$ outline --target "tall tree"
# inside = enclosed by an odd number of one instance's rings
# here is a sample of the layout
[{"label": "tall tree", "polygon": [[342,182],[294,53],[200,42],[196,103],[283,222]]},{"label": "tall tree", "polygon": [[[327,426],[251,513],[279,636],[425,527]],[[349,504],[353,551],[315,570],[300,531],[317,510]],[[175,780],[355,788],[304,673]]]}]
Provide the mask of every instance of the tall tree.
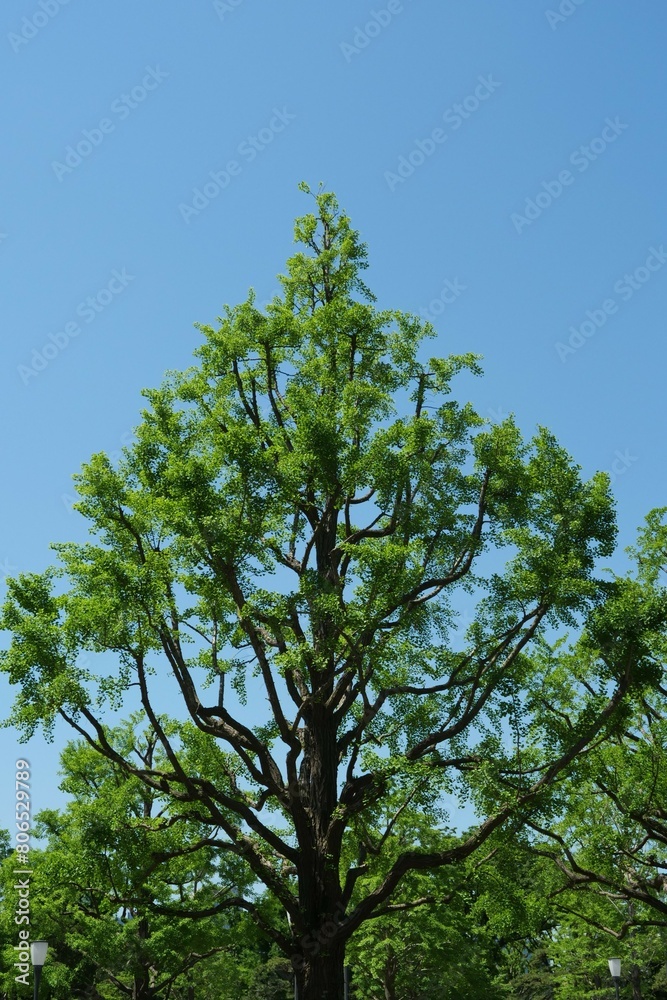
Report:
[{"label": "tall tree", "polygon": [[[596,560],[613,552],[615,525],[608,481],[602,473],[585,483],[574,463],[545,429],[525,443],[512,419],[489,427],[471,407],[450,399],[452,379],[460,372],[480,373],[475,355],[427,359],[421,342],[435,331],[409,314],[376,308],[362,277],[367,251],[331,193],[318,192],[314,212],[297,220],[295,234],[302,248],[288,262],[282,293],[261,313],[252,296],[206,328],[195,366],[151,391],[135,440],[115,467],[104,454],[95,455],[76,479],[80,512],[89,520],[95,542],[57,545],[59,569],[10,581],[2,623],[14,636],[2,662],[11,682],[21,686],[11,720],[27,735],[61,715],[100,753],[143,782],[189,807],[211,830],[219,851],[237,856],[278,901],[288,920],[267,915],[250,894],[229,893],[216,907],[244,907],[294,964],[301,1000],[341,1000],[345,942],[371,916],[390,911],[392,896],[407,873],[463,863],[511,816],[538,809],[543,794],[581,752],[609,728],[632,685],[646,673],[643,626],[617,617],[626,586],[596,579]],[[377,886],[351,898],[383,865],[364,845],[360,820],[390,793],[412,799],[418,786],[435,798],[458,783],[474,795],[485,816],[465,840],[436,850],[408,849],[395,858]],[[557,668],[528,654],[548,627],[585,624],[587,681],[571,708],[570,725],[530,696]],[[103,727],[103,702],[120,702],[134,684],[167,761],[157,768],[128,757]],[[194,766],[158,717],[154,699],[172,684],[200,737],[199,766]],[[477,600],[474,620],[465,637],[456,632],[456,602]],[[81,651],[104,654],[99,675],[76,666]],[[256,703],[253,720],[233,696],[242,696],[247,677]]]}]

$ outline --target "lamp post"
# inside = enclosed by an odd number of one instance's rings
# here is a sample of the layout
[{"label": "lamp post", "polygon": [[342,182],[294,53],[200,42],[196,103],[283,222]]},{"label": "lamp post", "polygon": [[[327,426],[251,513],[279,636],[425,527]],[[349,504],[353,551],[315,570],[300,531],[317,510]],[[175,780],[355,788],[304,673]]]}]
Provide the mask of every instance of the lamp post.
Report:
[{"label": "lamp post", "polygon": [[616,1000],[619,1000],[620,995],[619,990],[621,978],[621,958],[612,958],[608,961],[611,976],[614,981],[616,996]]},{"label": "lamp post", "polygon": [[38,1000],[39,988],[42,970],[45,960],[48,948],[48,943],[43,940],[38,940],[31,943],[30,949],[31,959],[34,969],[34,1000]]}]

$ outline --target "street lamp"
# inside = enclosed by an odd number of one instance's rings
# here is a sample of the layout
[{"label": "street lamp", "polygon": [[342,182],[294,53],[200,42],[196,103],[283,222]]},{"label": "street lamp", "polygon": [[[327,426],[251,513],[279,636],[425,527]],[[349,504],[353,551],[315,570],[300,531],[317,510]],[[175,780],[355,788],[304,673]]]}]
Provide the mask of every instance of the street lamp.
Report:
[{"label": "street lamp", "polygon": [[612,958],[608,961],[611,976],[614,981],[616,996],[616,1000],[619,1000],[620,994],[619,989],[621,978],[621,958]]},{"label": "street lamp", "polygon": [[30,949],[31,955],[31,959],[34,969],[34,1000],[38,1000],[39,987],[43,965],[44,965],[48,947],[47,941],[39,940],[31,943]]}]

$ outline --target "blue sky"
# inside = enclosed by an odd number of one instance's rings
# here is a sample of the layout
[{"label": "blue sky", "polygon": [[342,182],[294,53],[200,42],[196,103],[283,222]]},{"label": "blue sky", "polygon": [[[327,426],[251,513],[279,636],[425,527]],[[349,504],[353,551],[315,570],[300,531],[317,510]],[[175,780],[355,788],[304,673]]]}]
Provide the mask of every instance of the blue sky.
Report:
[{"label": "blue sky", "polygon": [[[475,351],[484,355],[485,379],[460,381],[461,390],[492,420],[513,411],[526,433],[546,424],[589,473],[602,468],[614,474],[622,546],[629,543],[648,509],[667,503],[664,315],[667,302],[667,225],[664,187],[666,10],[661,4],[607,0],[466,1],[399,0],[281,3],[262,0],[84,3],[80,0],[6,0],[0,13],[0,79],[3,90],[0,222],[2,469],[0,568],[2,574],[43,569],[51,560],[50,541],[85,538],[86,526],[70,509],[71,476],[93,451],[118,452],[138,420],[141,387],[156,385],[166,369],[186,366],[200,339],[192,324],[209,322],[254,286],[260,302],[271,298],[292,245],[292,218],[310,209],[296,185],[301,179],[333,189],[370,247],[368,281],[382,305],[426,314],[438,329],[437,353]],[[56,753],[37,738],[26,748],[7,730],[0,732],[4,776],[0,796],[0,826],[9,826],[13,809],[12,762],[20,753],[33,763],[35,809],[55,804]]]}]

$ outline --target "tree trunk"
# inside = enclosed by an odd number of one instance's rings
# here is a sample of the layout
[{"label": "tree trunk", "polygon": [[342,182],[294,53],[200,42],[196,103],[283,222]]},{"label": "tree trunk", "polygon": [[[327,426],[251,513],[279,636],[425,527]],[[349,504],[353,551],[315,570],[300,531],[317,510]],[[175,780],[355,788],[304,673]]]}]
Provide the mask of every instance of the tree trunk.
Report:
[{"label": "tree trunk", "polygon": [[344,1000],[344,946],[336,947],[323,948],[318,954],[305,958],[303,968],[296,973],[298,988],[298,1000]]},{"label": "tree trunk", "polygon": [[142,962],[138,969],[134,974],[132,984],[132,1000],[154,1000],[155,994],[148,966]]},{"label": "tree trunk", "polygon": [[[338,735],[333,706],[328,703],[334,690],[336,631],[328,615],[313,612],[313,631],[317,653],[325,666],[312,674],[313,697],[303,711],[303,755],[299,772],[299,785],[303,814],[295,825],[300,852],[297,864],[301,938],[300,943],[301,955],[297,970],[298,1000],[344,1000],[345,941],[333,939],[339,928],[344,911],[340,881],[340,865],[342,828],[331,834],[332,820],[338,804]],[[336,544],[337,511],[333,503],[314,538],[321,589],[324,594],[335,592],[338,580],[331,553]]]},{"label": "tree trunk", "polygon": [[299,879],[299,958],[297,976],[299,1000],[344,1000],[344,941],[332,940],[339,930],[344,911],[339,874],[340,842],[328,834],[337,801],[337,764],[336,730],[331,711],[316,703],[305,712],[304,753],[299,776],[301,795],[305,810],[305,821],[296,827],[301,855],[297,864]]},{"label": "tree trunk", "polygon": [[385,964],[384,973],[383,984],[385,1000],[396,1000],[396,980],[397,968],[395,956],[391,947],[389,946],[387,959]]},{"label": "tree trunk", "polygon": [[147,976],[143,974],[134,977],[133,981],[132,996],[132,1000],[153,1000],[154,994]]},{"label": "tree trunk", "polygon": [[629,977],[633,992],[633,1000],[643,1000],[641,988],[641,975],[639,965],[633,964],[630,969],[630,975]]}]

